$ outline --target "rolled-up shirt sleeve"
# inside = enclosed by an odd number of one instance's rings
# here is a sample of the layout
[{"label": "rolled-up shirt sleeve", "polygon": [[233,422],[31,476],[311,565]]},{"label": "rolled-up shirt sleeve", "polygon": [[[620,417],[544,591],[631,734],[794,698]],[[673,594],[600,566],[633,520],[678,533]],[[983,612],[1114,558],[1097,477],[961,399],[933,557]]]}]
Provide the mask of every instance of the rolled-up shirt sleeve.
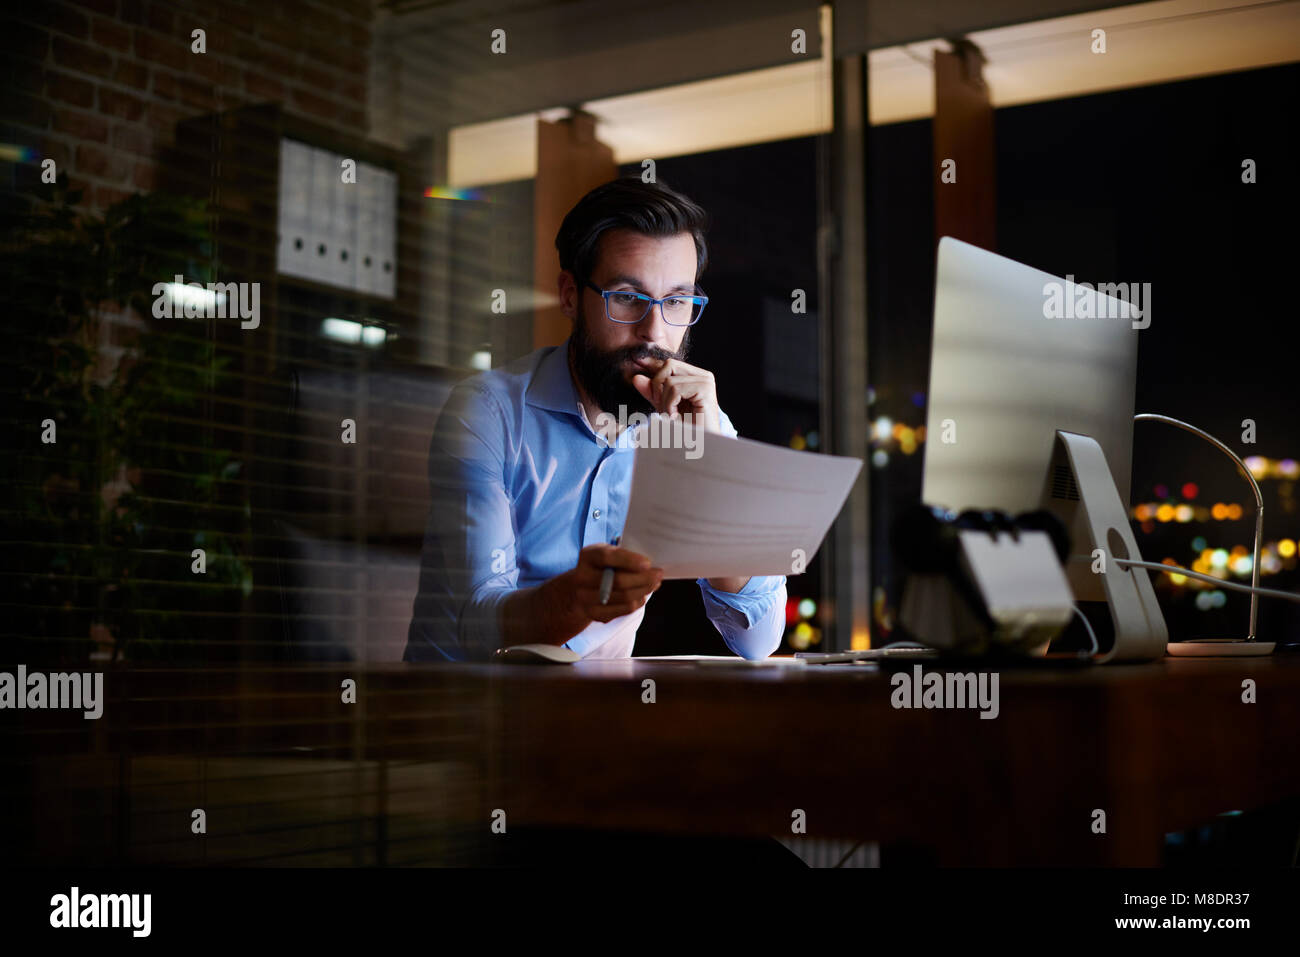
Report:
[{"label": "rolled-up shirt sleeve", "polygon": [[505,415],[490,391],[467,382],[453,389],[432,435],[428,464],[430,507],[421,556],[420,578],[404,659],[409,662],[451,660],[486,660],[502,644],[501,611],[506,598],[519,586],[511,502],[504,484],[504,460],[507,431]]},{"label": "rolled-up shirt sleeve", "polygon": [[[706,578],[697,579],[709,620],[714,624],[729,649],[741,657],[755,659],[770,656],[779,646],[785,629],[786,581],[785,576],[758,576],[750,578],[738,593],[721,592],[711,586]],[[719,424],[722,435],[733,438],[738,437],[738,432],[725,412],[719,409]]]},{"label": "rolled-up shirt sleeve", "polygon": [[723,592],[713,588],[705,578],[698,579],[707,616],[719,632],[728,648],[745,659],[756,659],[769,656],[779,647],[785,626],[785,609],[787,598],[785,576],[756,576],[750,578],[739,593]]}]

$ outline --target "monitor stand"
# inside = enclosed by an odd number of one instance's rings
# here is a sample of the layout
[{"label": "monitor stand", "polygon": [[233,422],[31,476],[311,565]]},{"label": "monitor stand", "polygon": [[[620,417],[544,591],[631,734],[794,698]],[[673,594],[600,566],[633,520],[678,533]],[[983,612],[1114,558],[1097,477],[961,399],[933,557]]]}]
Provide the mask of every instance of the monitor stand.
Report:
[{"label": "monitor stand", "polygon": [[[1043,506],[1058,515],[1076,538],[1071,553],[1086,552],[1087,571],[1099,576],[1114,627],[1114,645],[1093,659],[1099,663],[1145,661],[1164,657],[1168,643],[1168,631],[1147,570],[1116,564],[1111,558],[1142,560],[1130,526],[1128,512],[1120,498],[1100,444],[1089,436],[1057,430],[1052,460],[1043,495]],[[1066,569],[1072,585],[1080,573]],[[1100,547],[1103,553],[1094,560],[1094,552]]]}]

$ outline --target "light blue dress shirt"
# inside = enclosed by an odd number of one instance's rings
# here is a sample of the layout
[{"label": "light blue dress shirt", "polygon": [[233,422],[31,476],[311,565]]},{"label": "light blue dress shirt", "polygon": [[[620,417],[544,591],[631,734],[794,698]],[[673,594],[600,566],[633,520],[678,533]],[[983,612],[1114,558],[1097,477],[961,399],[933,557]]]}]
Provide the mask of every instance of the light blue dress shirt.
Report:
[{"label": "light blue dress shirt", "polygon": [[[576,566],[580,549],[595,543],[613,543],[621,535],[628,505],[637,426],[629,426],[612,445],[590,427],[568,368],[566,343],[540,349],[503,367],[471,376],[454,387],[434,430],[429,457],[431,504],[421,561],[420,581],[404,661],[484,660],[503,644],[501,612],[505,599],[515,590],[537,585]],[[779,646],[785,623],[786,577],[751,577],[739,593],[718,592],[704,578],[698,579],[707,615],[731,652],[749,659],[767,657]],[[599,655],[599,647],[628,615],[607,625],[597,623],[564,644],[581,655]],[[720,433],[734,438],[738,433],[720,409]]]}]

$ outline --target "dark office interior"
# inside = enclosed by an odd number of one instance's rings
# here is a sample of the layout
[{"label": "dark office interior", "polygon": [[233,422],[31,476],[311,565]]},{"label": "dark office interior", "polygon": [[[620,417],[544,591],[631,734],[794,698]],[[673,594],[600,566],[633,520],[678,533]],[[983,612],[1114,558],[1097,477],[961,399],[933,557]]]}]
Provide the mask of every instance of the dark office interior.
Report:
[{"label": "dark office interior", "polygon": [[[543,2],[50,0],[6,11],[1,153],[7,478],[0,672],[103,672],[103,720],[71,711],[5,710],[0,716],[0,842],[15,867],[529,867],[583,860],[697,867],[1110,867],[1295,869],[1300,842],[1300,784],[1293,755],[1300,724],[1300,602],[1260,597],[1252,637],[1276,643],[1269,657],[1174,659],[1054,670],[1004,664],[1001,720],[891,710],[887,662],[833,684],[783,668],[734,672],[636,657],[729,655],[694,579],[668,580],[647,606],[631,660],[558,668],[403,663],[430,512],[430,436],[454,387],[567,338],[555,290],[558,218],[598,182],[647,170],[709,211],[709,265],[698,282],[710,299],[685,360],[714,373],[718,403],[744,438],[798,452],[856,457],[864,466],[814,559],[788,578],[779,656],[878,649],[898,639],[907,569],[890,546],[893,518],[922,501],[938,239],[947,234],[1057,277],[1151,284],[1150,325],[1139,334],[1134,409],[1190,422],[1229,446],[1259,484],[1265,519],[1255,568],[1255,500],[1240,470],[1187,433],[1143,421],[1133,425],[1128,521],[1143,558],[1274,591],[1300,593],[1300,404],[1294,288],[1300,201],[1300,3],[862,2]],[[1171,642],[1247,636],[1252,596],[1193,577],[1149,575]],[[184,315],[216,282],[258,291],[256,318]],[[1087,648],[1083,620],[1072,619],[1056,648]],[[967,86],[955,96],[939,77],[958,61]],[[955,187],[940,178],[941,159],[961,153]],[[1108,807],[1109,837],[1087,817]]]}]

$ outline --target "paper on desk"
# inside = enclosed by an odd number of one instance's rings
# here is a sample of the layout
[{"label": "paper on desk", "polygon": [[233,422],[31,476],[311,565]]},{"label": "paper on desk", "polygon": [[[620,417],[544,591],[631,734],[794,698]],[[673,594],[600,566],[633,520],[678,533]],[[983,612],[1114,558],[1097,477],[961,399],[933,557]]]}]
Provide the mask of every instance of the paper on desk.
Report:
[{"label": "paper on desk", "polygon": [[670,656],[633,656],[635,661],[682,661],[702,665],[732,665],[746,667],[764,667],[801,666],[806,664],[805,660],[791,657],[771,656],[759,659],[747,659],[734,655],[723,656],[715,655],[674,655]]},{"label": "paper on desk", "polygon": [[802,574],[812,561],[863,465],[859,459],[793,451],[772,445],[710,432],[704,435],[695,458],[686,457],[682,449],[637,447],[628,514],[620,546],[648,556],[668,579]]}]

